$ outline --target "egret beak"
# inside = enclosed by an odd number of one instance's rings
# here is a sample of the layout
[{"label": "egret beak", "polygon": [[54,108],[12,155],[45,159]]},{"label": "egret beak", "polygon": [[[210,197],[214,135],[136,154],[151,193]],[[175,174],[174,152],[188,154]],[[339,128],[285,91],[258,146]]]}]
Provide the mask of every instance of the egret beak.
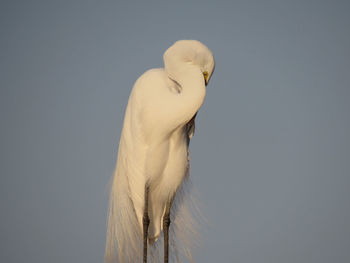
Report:
[{"label": "egret beak", "polygon": [[203,74],[205,82],[205,85],[207,85],[209,80],[209,75],[207,71],[204,71]]}]

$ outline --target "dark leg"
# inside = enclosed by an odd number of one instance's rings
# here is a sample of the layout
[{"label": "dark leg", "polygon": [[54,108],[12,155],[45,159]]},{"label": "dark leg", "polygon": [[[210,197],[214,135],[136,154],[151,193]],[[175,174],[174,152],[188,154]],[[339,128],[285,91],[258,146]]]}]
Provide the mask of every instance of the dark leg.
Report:
[{"label": "dark leg", "polygon": [[149,188],[150,187],[146,186],[145,191],[145,201],[143,219],[143,263],[147,263],[147,249],[148,231],[148,227],[150,222],[148,214],[148,196]]},{"label": "dark leg", "polygon": [[173,199],[172,199],[167,203],[166,208],[166,210],[163,219],[163,223],[164,241],[164,263],[168,263],[169,254],[168,250],[169,246],[169,228],[171,220],[170,219],[170,212]]}]

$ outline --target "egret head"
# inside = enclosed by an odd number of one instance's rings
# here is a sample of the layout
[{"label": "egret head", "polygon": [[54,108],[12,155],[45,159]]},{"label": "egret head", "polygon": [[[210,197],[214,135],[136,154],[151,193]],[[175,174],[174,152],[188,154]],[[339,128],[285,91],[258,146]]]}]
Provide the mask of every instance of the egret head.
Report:
[{"label": "egret head", "polygon": [[202,73],[206,84],[207,85],[213,73],[215,67],[215,63],[214,58],[212,53],[205,45],[200,42],[196,40],[179,40],[172,45],[164,54],[164,61],[165,67],[169,73],[169,71],[180,71],[184,64],[185,63],[197,66]]}]

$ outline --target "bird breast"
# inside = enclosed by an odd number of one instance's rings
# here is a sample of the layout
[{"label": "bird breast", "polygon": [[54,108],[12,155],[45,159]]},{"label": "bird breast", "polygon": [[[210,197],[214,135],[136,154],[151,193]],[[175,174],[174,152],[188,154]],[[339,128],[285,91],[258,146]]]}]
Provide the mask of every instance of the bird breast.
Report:
[{"label": "bird breast", "polygon": [[147,163],[148,166],[147,173],[149,175],[149,179],[150,185],[154,185],[154,188],[158,187],[164,191],[168,193],[174,193],[181,182],[186,172],[188,165],[188,161],[187,154],[188,150],[184,127],[181,127],[172,133],[167,140],[156,146],[150,151],[149,161]]}]

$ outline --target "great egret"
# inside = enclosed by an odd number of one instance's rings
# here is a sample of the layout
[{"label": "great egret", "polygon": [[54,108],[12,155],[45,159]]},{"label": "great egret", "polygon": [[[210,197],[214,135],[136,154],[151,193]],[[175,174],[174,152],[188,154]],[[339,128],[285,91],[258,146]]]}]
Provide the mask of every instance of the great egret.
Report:
[{"label": "great egret", "polygon": [[[164,68],[147,70],[135,83],[128,101],[119,147],[117,163],[111,187],[108,217],[107,237],[105,257],[106,262],[112,262],[115,258],[115,248],[120,262],[147,262],[147,247],[151,246],[152,262],[158,262],[160,256],[157,250],[159,244],[158,238],[163,230],[164,240],[164,262],[168,262],[170,213],[177,231],[184,230],[182,234],[174,233],[175,238],[170,238],[170,247],[179,261],[177,255],[179,243],[186,248],[181,252],[190,257],[190,253],[186,247],[186,228],[191,222],[187,216],[190,209],[181,201],[179,190],[188,176],[189,168],[189,143],[194,131],[194,123],[197,112],[203,103],[206,93],[206,86],[214,70],[215,63],[212,53],[204,44],[195,40],[181,40],[174,43],[164,54]],[[176,243],[175,239],[181,242]]]}]

